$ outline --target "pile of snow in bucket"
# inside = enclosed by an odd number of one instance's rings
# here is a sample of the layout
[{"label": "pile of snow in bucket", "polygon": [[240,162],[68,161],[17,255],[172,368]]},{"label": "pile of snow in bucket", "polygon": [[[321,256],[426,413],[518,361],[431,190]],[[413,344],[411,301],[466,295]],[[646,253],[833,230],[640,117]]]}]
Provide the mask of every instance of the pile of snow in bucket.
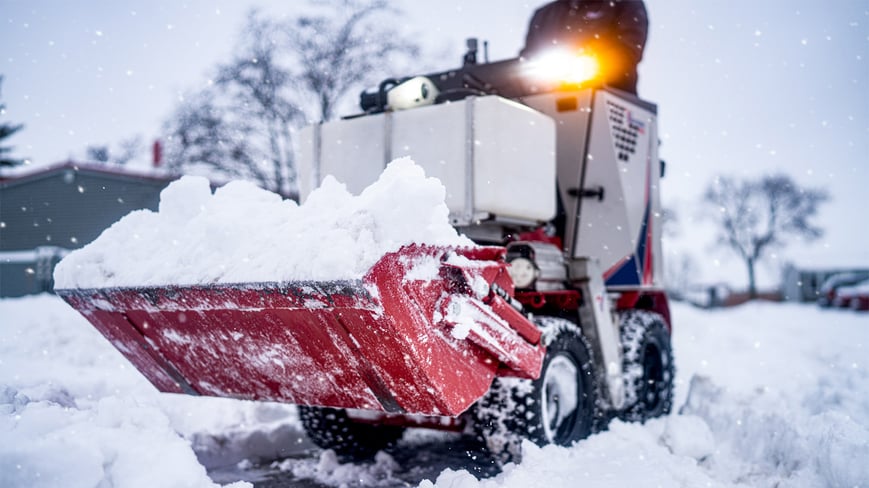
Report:
[{"label": "pile of snow in bucket", "polygon": [[170,185],[162,192],[158,212],[144,210],[132,212],[108,229],[91,244],[70,254],[57,266],[54,278],[57,289],[126,286],[146,286],[304,280],[358,279],[384,254],[411,243],[466,246],[473,244],[450,227],[443,185],[436,178],[427,178],[423,170],[407,157],[391,163],[377,181],[357,196],[349,193],[344,185],[330,177],[300,205],[245,182],[232,182],[212,192],[208,180],[196,177],[184,177]]}]

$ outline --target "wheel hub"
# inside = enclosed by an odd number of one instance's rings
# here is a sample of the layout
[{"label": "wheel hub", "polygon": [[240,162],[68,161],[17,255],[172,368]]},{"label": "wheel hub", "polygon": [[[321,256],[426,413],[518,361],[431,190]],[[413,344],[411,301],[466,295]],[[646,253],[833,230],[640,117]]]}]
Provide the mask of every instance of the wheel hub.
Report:
[{"label": "wheel hub", "polygon": [[548,365],[544,374],[541,403],[545,436],[550,443],[562,444],[561,440],[570,438],[570,433],[575,420],[578,405],[579,377],[579,368],[572,359],[562,354],[553,358]]}]

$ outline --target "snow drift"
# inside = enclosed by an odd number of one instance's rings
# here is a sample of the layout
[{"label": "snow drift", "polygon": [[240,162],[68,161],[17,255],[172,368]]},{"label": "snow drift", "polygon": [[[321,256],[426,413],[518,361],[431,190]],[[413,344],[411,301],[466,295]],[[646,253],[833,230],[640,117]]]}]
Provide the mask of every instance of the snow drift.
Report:
[{"label": "snow drift", "polygon": [[[549,488],[648,486],[778,487],[807,488],[821,486],[864,487],[869,485],[869,374],[869,316],[805,305],[749,304],[732,310],[702,311],[677,303],[673,304],[675,358],[677,365],[675,408],[672,415],[640,424],[615,423],[607,430],[569,448],[526,444],[522,464],[510,466],[493,478],[481,479],[460,462],[425,480],[418,478],[409,484],[432,488],[522,488],[545,483]],[[326,486],[407,486],[395,473],[413,471],[414,466],[397,466],[382,454],[375,463],[341,464],[329,453],[300,458],[311,445],[304,441],[293,407],[231,400],[159,394],[86,320],[56,297],[44,296],[0,300],[0,487],[180,486],[214,486],[203,467],[242,462],[224,482],[256,478],[263,468],[251,468],[259,461],[292,457],[272,468],[293,479],[307,478]],[[400,449],[418,449],[410,431]]]}]

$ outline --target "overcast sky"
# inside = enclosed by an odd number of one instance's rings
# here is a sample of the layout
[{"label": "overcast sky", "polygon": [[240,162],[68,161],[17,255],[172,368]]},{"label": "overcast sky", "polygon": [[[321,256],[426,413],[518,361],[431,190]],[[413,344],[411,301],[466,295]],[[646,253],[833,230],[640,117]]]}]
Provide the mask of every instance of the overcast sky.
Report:
[{"label": "overcast sky", "polygon": [[[695,222],[698,196],[716,174],[751,176],[784,170],[803,184],[827,187],[833,198],[821,213],[827,236],[816,244],[790,247],[764,271],[770,281],[785,259],[809,266],[869,265],[869,131],[869,0],[646,0],[651,26],[645,59],[640,67],[640,95],[659,104],[662,157],[669,163],[663,187],[665,204],[678,210],[681,230],[669,250],[691,248],[712,280],[715,272],[729,281],[745,281],[740,264],[711,246],[710,228]],[[293,15],[305,2],[271,0],[204,1],[124,1],[0,0],[0,74],[5,75],[1,96],[7,107],[3,120],[24,123],[27,127],[11,139],[18,155],[39,166],[82,155],[87,144],[112,143],[139,133],[152,140],[180,94],[206,84],[212,66],[227,57],[248,8],[259,5],[272,15]],[[491,59],[513,58],[522,46],[529,16],[542,2],[441,0],[437,2],[395,1],[404,12],[401,22],[433,52],[445,53],[440,60],[425,60],[426,68],[458,66],[466,37],[474,36],[489,40]]]}]

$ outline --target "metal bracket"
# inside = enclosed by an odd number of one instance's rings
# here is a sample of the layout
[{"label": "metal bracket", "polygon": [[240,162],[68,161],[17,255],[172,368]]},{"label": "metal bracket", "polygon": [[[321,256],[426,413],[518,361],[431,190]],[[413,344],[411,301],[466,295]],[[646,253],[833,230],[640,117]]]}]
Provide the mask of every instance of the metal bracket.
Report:
[{"label": "metal bracket", "polygon": [[603,201],[605,194],[605,188],[602,186],[595,186],[595,187],[579,189],[577,188],[572,188],[568,190],[568,194],[573,197],[590,198],[595,198],[599,201]]},{"label": "metal bracket", "polygon": [[574,260],[571,264],[572,278],[582,291],[583,303],[579,311],[582,330],[590,341],[596,357],[599,362],[605,392],[611,406],[616,409],[623,408],[625,400],[625,387],[623,378],[622,355],[619,327],[614,318],[603,278],[603,271],[596,260],[584,258]]}]

